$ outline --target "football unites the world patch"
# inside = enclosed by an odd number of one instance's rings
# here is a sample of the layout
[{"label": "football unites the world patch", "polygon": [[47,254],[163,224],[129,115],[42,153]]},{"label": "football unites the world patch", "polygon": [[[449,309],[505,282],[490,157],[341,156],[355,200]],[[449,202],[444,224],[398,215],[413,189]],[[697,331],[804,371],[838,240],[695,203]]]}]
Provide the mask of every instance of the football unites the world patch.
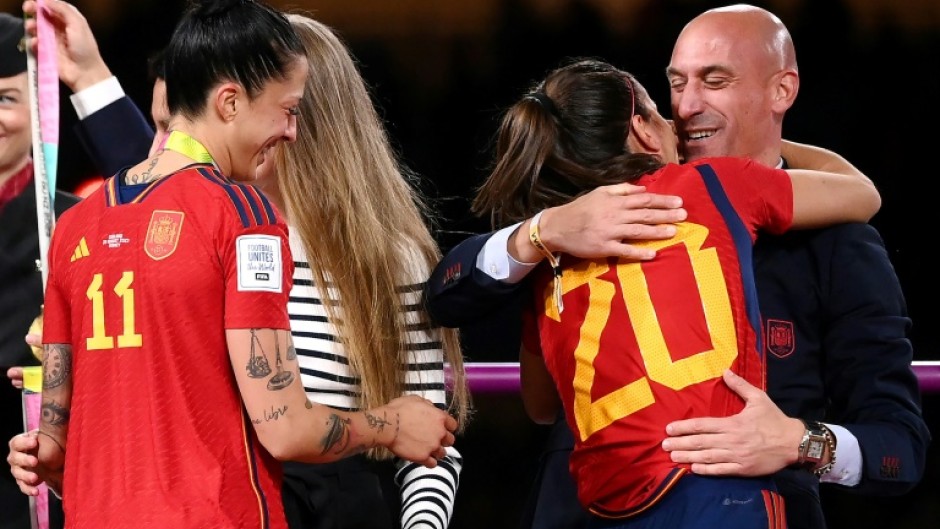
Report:
[{"label": "football unites the world patch", "polygon": [[147,231],[144,247],[146,254],[155,260],[165,259],[174,253],[178,245],[185,214],[178,211],[154,210]]},{"label": "football unites the world patch", "polygon": [[236,253],[238,276],[238,291],[255,291],[282,292],[282,276],[281,239],[275,236],[257,235],[244,235],[236,238]]}]

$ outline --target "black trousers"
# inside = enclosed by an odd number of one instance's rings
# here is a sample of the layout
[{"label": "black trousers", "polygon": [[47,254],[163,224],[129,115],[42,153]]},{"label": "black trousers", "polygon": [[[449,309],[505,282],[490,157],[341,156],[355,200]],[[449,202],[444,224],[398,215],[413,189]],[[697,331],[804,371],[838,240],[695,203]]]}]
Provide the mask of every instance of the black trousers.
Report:
[{"label": "black trousers", "polygon": [[394,529],[398,524],[393,522],[378,476],[371,468],[368,460],[362,455],[344,459],[335,463],[316,465],[290,462],[284,464],[284,478],[282,492],[285,514],[290,529]]},{"label": "black trousers", "polygon": [[552,426],[539,462],[539,469],[522,512],[519,529],[577,529],[586,528],[591,518],[589,514],[580,504],[577,497],[577,488],[574,480],[570,473],[568,462],[574,443],[574,438],[562,414]]}]

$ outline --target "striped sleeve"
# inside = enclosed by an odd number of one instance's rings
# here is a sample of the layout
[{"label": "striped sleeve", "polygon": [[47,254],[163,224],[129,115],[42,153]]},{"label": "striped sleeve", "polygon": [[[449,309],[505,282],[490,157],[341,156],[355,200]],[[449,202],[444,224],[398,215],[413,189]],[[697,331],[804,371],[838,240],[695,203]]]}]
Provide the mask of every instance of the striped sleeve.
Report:
[{"label": "striped sleeve", "polygon": [[[448,447],[446,456],[439,461],[437,467],[432,468],[402,460],[396,460],[395,484],[399,487],[401,499],[400,525],[402,529],[416,529],[421,528],[446,529],[450,523],[464,459],[454,447]],[[399,288],[408,329],[408,345],[403,353],[406,375],[406,392],[422,396],[442,408],[446,407],[443,349],[439,328],[420,322],[420,314],[424,281],[429,275],[429,270],[423,270],[420,264],[424,262],[413,255],[408,264],[413,278],[422,278],[417,282]]]},{"label": "striped sleeve", "polygon": [[[323,304],[320,288],[316,285],[296,230],[291,230],[291,248],[295,261],[294,281],[288,306],[291,322],[291,332],[299,363],[302,381],[308,396],[313,401],[346,411],[357,411],[361,388],[359,378],[351,370],[345,350]],[[444,356],[440,330],[421,320],[423,282],[430,274],[415,252],[402,252],[410,258],[405,261],[412,280],[398,288],[401,304],[400,310],[406,322],[407,344],[400,356],[405,382],[405,393],[420,395],[443,409],[447,407],[444,368]],[[447,529],[451,519],[463,460],[457,449],[449,447],[445,456],[433,470],[401,459],[395,459],[396,469],[395,482],[401,492],[401,529]]]},{"label": "striped sleeve", "polygon": [[400,460],[397,463],[398,469],[395,475],[395,483],[399,487],[402,503],[400,517],[401,529],[412,529],[423,528],[444,529],[448,527],[453,513],[454,503],[459,483],[459,477],[464,459],[454,447],[448,447],[446,456],[440,460],[436,468],[427,468],[422,465]]}]

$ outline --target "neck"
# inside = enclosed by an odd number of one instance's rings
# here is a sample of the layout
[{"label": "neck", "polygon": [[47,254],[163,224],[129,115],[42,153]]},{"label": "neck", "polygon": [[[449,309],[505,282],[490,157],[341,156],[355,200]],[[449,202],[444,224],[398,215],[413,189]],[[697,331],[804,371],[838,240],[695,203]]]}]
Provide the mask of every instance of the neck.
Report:
[{"label": "neck", "polygon": [[28,163],[30,158],[27,156],[14,163],[0,169],[0,187],[23,169]]},{"label": "neck", "polygon": [[[177,131],[195,140],[201,147],[211,158],[211,162],[223,175],[230,176],[231,166],[226,154],[226,150],[220,147],[220,143],[216,135],[210,132],[211,127],[203,125],[199,123],[187,122],[188,123],[173,124],[171,132]],[[187,152],[181,153],[196,161],[203,161],[193,157]]]},{"label": "neck", "polygon": [[750,157],[765,166],[770,167],[778,167],[781,161],[781,149],[779,143],[776,145],[769,146],[756,155]]},{"label": "neck", "polygon": [[188,133],[178,129],[173,129],[165,138],[159,151],[146,160],[128,170],[125,176],[125,181],[129,184],[143,184],[157,180],[182,169],[194,163],[209,164],[219,168],[209,150],[199,140]]},{"label": "neck", "polygon": [[204,145],[194,138],[183,132],[174,130],[169,133],[163,143],[163,150],[168,151],[175,152],[185,156],[194,161],[201,163],[210,163],[214,164],[214,159],[209,153]]}]

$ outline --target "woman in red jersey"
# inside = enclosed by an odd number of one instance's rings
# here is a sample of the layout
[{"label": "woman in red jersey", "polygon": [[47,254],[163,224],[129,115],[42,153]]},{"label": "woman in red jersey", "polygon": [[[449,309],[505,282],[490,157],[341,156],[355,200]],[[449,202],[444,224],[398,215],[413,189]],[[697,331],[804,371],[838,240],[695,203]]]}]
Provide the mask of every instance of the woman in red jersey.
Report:
[{"label": "woman in red jersey", "polygon": [[[867,221],[880,208],[880,197],[870,180],[838,155],[821,149],[789,143],[784,154],[794,168],[826,167],[829,172],[771,169],[747,159],[710,158],[679,166],[674,130],[633,76],[598,60],[581,60],[556,69],[506,112],[498,135],[494,168],[474,201],[475,212],[491,215],[497,227],[526,220],[513,243],[522,258],[546,259],[533,274],[534,296],[525,314],[521,366],[524,404],[536,422],[553,423],[560,405],[576,439],[570,463],[581,503],[592,513],[593,527],[777,527],[784,523],[782,506],[771,479],[707,478],[688,474],[688,465],[673,463],[661,446],[667,423],[681,418],[731,415],[744,405],[721,379],[727,369],[764,388],[760,324],[750,253],[758,231],[780,232],[846,221]],[[616,258],[584,259],[549,252],[539,239],[539,211],[565,203],[597,187],[626,182],[644,187],[650,192],[681,196],[687,216],[671,239],[639,243],[657,251],[654,259],[640,263]]]},{"label": "woman in red jersey", "polygon": [[284,16],[252,0],[196,1],[178,25],[164,55],[171,130],[163,149],[143,162],[118,173],[59,222],[52,243],[44,333],[43,416],[39,433],[38,474],[63,495],[67,528],[104,527],[286,527],[281,499],[281,460],[328,462],[380,446],[405,459],[433,467],[453,440],[454,418],[416,395],[360,412],[341,412],[308,401],[302,387],[286,309],[293,268],[286,226],[266,197],[247,184],[280,143],[295,141],[297,113],[308,72],[303,45]]}]

